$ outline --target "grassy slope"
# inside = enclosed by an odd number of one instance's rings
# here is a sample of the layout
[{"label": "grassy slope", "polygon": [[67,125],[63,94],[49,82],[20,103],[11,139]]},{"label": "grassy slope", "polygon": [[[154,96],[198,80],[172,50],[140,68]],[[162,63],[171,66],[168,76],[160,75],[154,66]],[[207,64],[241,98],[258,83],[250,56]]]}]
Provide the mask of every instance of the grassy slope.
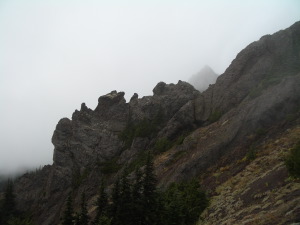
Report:
[{"label": "grassy slope", "polygon": [[[300,124],[298,118],[298,123],[274,136],[267,138],[256,147],[256,157],[246,165],[244,169],[216,187],[209,207],[202,215],[205,221],[199,221],[198,225],[219,224],[266,224],[285,224],[300,221],[300,181],[289,178],[284,161],[284,159],[289,150],[299,141],[300,135]],[[223,173],[227,172],[248,160],[246,158],[236,161],[226,167],[222,167],[213,173],[216,177]]]}]

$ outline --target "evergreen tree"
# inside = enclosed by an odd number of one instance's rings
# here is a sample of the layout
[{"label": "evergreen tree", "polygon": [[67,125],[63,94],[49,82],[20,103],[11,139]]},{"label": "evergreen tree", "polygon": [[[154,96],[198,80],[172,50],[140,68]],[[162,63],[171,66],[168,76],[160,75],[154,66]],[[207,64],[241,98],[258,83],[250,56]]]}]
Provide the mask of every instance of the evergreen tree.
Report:
[{"label": "evergreen tree", "polygon": [[80,219],[80,213],[76,212],[74,218],[74,224],[76,225],[80,225],[81,224]]},{"label": "evergreen tree", "polygon": [[[149,153],[143,173],[138,168],[135,172],[134,179],[129,179],[125,170],[121,178],[122,179],[117,179],[113,188],[111,197],[112,203],[108,211],[107,197],[104,191],[103,181],[100,190],[100,194],[97,203],[97,218],[93,225],[191,225],[195,223],[201,213],[208,206],[208,200],[205,194],[200,188],[199,182],[195,180],[189,182],[173,183],[165,192],[160,193],[156,190],[157,180],[154,171],[154,166],[152,157]],[[80,214],[79,219],[80,220],[82,216]]]},{"label": "evergreen tree", "polygon": [[10,180],[8,180],[7,183],[4,195],[4,198],[3,203],[1,209],[1,216],[0,220],[1,224],[6,225],[10,219],[14,217],[17,213],[16,208],[14,191],[13,186],[13,182]]},{"label": "evergreen tree", "polygon": [[73,202],[71,196],[71,194],[69,194],[66,202],[66,207],[64,213],[62,225],[73,225],[74,223],[74,219],[73,212],[74,214],[73,207]]},{"label": "evergreen tree", "polygon": [[14,218],[12,218],[8,221],[8,225],[33,225],[33,224],[30,218],[12,217]]},{"label": "evergreen tree", "polygon": [[[97,207],[97,211],[95,219],[93,223],[94,224],[102,224],[107,223],[108,215],[107,216],[108,210],[108,197],[106,193],[105,192],[104,187],[104,183],[102,180],[100,188],[99,196],[97,199],[96,205]],[[100,221],[101,219],[102,221],[102,222]],[[105,220],[107,221],[104,221]]]},{"label": "evergreen tree", "polygon": [[142,224],[149,225],[153,225],[157,223],[158,205],[158,195],[156,191],[156,187],[157,181],[156,177],[154,173],[153,157],[149,153],[146,164],[144,173],[143,186],[143,200],[144,218],[142,222]]},{"label": "evergreen tree", "polygon": [[165,224],[175,224],[182,225],[182,217],[185,216],[181,214],[182,210],[181,211],[182,204],[181,206],[182,197],[179,190],[179,185],[178,185],[174,183],[163,193],[164,215],[165,214],[164,220]]},{"label": "evergreen tree", "polygon": [[86,194],[82,193],[81,200],[81,210],[77,217],[76,225],[88,225],[89,221],[89,218],[87,209],[87,205],[85,197],[85,195]]},{"label": "evergreen tree", "polygon": [[102,215],[99,219],[98,223],[96,224],[99,225],[111,225],[111,221],[113,220],[105,215]]},{"label": "evergreen tree", "polygon": [[300,178],[300,140],[290,151],[285,160],[285,163],[287,167],[289,173],[291,177],[296,178]]},{"label": "evergreen tree", "polygon": [[127,172],[128,171],[124,170],[120,183],[120,197],[118,202],[119,206],[118,221],[119,219],[120,224],[125,225],[131,225],[131,220],[133,216],[132,206],[131,191],[131,185],[127,176]]},{"label": "evergreen tree", "polygon": [[197,220],[202,211],[208,206],[208,201],[207,197],[205,193],[201,188],[199,183],[196,179],[186,183],[186,186],[184,191],[183,198],[185,203],[184,205],[186,210],[185,211],[185,224],[194,224]]},{"label": "evergreen tree", "polygon": [[139,225],[141,225],[143,220],[143,201],[142,197],[143,191],[143,181],[142,179],[143,175],[140,169],[136,169],[135,174],[135,180],[132,189],[132,211],[134,212],[134,216],[132,218],[132,224]]},{"label": "evergreen tree", "polygon": [[201,190],[199,182],[195,180],[189,182],[173,183],[164,193],[164,200],[163,200],[165,212],[165,219],[164,224],[192,225],[196,222],[200,215],[202,211],[206,208],[208,204],[208,200],[204,192]]},{"label": "evergreen tree", "polygon": [[144,173],[143,186],[143,192],[145,200],[149,203],[155,199],[156,191],[156,187],[157,181],[156,177],[154,173],[154,168],[152,155],[149,154],[147,160]]},{"label": "evergreen tree", "polygon": [[120,179],[118,178],[114,184],[114,187],[113,187],[111,199],[112,199],[112,203],[110,207],[110,216],[112,219],[111,224],[113,225],[117,225],[119,221],[120,201]]}]

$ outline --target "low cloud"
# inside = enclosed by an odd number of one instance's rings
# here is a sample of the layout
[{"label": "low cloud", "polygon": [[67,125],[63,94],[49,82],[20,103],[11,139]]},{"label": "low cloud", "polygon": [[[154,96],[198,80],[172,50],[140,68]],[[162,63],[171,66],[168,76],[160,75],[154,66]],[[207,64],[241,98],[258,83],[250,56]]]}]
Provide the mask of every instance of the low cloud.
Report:
[{"label": "low cloud", "polygon": [[1,140],[0,147],[0,171],[7,173],[20,169],[52,163],[53,146],[51,142],[51,136],[59,119],[63,117],[71,117],[73,111],[84,101],[92,109],[96,107],[98,97],[114,90],[125,91],[127,100],[136,92],[141,96],[152,94],[153,87],[160,81],[175,83],[179,80],[187,80],[207,64],[218,74],[222,73],[240,50],[263,35],[273,33],[291,25],[299,19],[300,1],[252,1],[247,3],[239,1],[176,1],[128,1],[124,3],[116,1],[37,1],[3,0],[0,4],[0,75],[0,120],[1,124],[0,131]]}]

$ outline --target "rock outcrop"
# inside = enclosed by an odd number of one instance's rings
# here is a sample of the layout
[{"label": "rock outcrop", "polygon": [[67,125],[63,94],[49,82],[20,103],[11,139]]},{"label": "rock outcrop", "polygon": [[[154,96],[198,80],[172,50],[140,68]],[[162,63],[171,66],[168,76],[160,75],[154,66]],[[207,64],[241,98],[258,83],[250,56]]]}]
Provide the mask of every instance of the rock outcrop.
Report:
[{"label": "rock outcrop", "polygon": [[[230,195],[226,184],[231,176],[244,176],[252,167],[244,158],[251,149],[261,145],[268,139],[280,135],[283,130],[299,127],[300,89],[300,21],[287,29],[264,37],[248,46],[238,54],[224,74],[220,75],[215,84],[209,86],[207,90],[201,93],[188,83],[180,81],[176,84],[158,83],[153,90],[153,96],[140,97],[135,93],[127,104],[124,98],[124,92],[113,91],[99,98],[95,110],[90,109],[83,103],[80,110],[73,112],[72,119],[64,118],[59,121],[53,134],[52,141],[54,146],[53,165],[45,167],[40,171],[22,176],[16,183],[17,202],[20,208],[27,208],[34,212],[34,217],[38,224],[43,225],[58,224],[68,193],[72,190],[75,197],[75,204],[79,205],[80,193],[85,191],[88,202],[89,213],[93,217],[95,208],[93,204],[96,197],[100,180],[106,176],[108,187],[125,167],[129,168],[139,162],[141,155],[149,150],[153,150],[155,157],[155,167],[161,188],[173,182],[198,177],[216,202],[221,202],[216,193],[225,198],[229,196],[233,204],[242,204],[245,210],[241,211],[233,207],[233,211],[227,212],[223,203],[219,206],[213,203],[204,216],[207,224],[225,224],[229,221],[240,224],[252,215],[255,209],[247,211],[247,207],[257,200],[246,197],[249,186],[264,185],[252,180],[249,185],[241,184],[243,191]],[[286,183],[282,181],[288,176],[282,162],[277,157],[273,166],[260,171],[262,177],[274,174],[281,174],[278,188],[284,192]],[[284,201],[291,207],[281,211],[290,213],[291,218],[296,218],[297,211],[290,199],[279,195],[278,200]],[[156,150],[156,143],[162,140],[169,142],[169,149]],[[223,167],[222,171],[231,171],[218,179],[215,175]],[[262,164],[270,159],[266,157],[256,161]],[[223,217],[223,212],[235,219]],[[290,185],[294,188],[296,185],[291,181]],[[256,181],[260,176],[252,176]],[[286,221],[293,221],[282,219],[282,225]],[[223,190],[217,191],[218,186]],[[295,192],[298,198],[300,193]]]},{"label": "rock outcrop", "polygon": [[287,76],[293,76],[299,73],[300,68],[299,61],[300,48],[299,37],[300,33],[299,28],[300,24],[298,22],[286,30],[280,31],[272,35],[263,36],[259,41],[252,43],[239,53],[225,72],[219,76],[216,83],[210,87],[203,94],[202,98],[198,98],[197,111],[197,119],[203,121],[207,120],[212,113],[219,112],[223,114],[227,112],[238,105],[244,100],[258,96],[261,92],[265,92],[268,88],[278,83]]},{"label": "rock outcrop", "polygon": [[[200,94],[191,85],[185,82],[180,81],[176,84],[167,84],[160,82],[153,90],[154,95],[140,98],[135,93],[128,104],[126,103],[123,92],[112,91],[112,92],[99,98],[97,107],[93,110],[89,109],[83,102],[80,111],[76,110],[72,116],[72,120],[65,118],[61,119],[57,125],[52,138],[52,142],[54,146],[53,165],[44,170],[40,171],[40,176],[46,175],[43,179],[39,179],[38,185],[34,180],[33,175],[26,175],[21,178],[16,188],[21,209],[28,203],[33,210],[38,207],[45,209],[42,214],[39,210],[37,217],[40,224],[57,224],[64,201],[68,192],[74,188],[79,192],[83,180],[87,181],[95,177],[100,177],[111,173],[104,168],[107,162],[111,162],[116,160],[118,165],[127,163],[134,158],[139,151],[144,151],[153,146],[156,135],[151,133],[157,133],[187,102],[196,98]],[[129,146],[125,145],[123,139],[119,137],[123,130],[130,126],[136,126],[146,122],[146,126],[156,123],[152,132],[146,135],[136,136]],[[92,184],[90,196],[97,193],[97,182]],[[30,192],[23,188],[25,183],[29,183]],[[52,216],[45,220],[46,214],[50,212]],[[49,202],[45,206],[41,207],[41,202]],[[31,184],[29,177],[33,179]],[[42,195],[42,199],[36,197]]]}]

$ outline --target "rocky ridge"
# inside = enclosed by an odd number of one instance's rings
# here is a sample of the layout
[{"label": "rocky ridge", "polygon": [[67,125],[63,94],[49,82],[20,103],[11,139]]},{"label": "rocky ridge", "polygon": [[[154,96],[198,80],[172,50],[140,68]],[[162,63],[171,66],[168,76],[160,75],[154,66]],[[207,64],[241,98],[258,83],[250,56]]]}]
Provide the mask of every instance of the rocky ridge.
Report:
[{"label": "rocky ridge", "polygon": [[[217,81],[202,93],[194,89],[192,85],[181,81],[175,84],[158,83],[153,90],[153,95],[140,98],[135,93],[127,104],[123,92],[114,91],[99,98],[95,110],[90,109],[83,103],[80,110],[73,113],[72,119],[62,118],[57,125],[52,138],[54,146],[53,164],[33,174],[25,174],[16,183],[16,188],[18,207],[31,209],[37,222],[42,225],[58,224],[68,194],[72,189],[75,197],[75,204],[79,205],[80,192],[86,191],[90,215],[93,216],[94,210],[93,203],[96,197],[100,180],[105,176],[108,187],[125,167],[137,166],[145,152],[152,149],[155,153],[155,166],[160,186],[164,187],[172,182],[198,177],[212,197],[212,204],[204,214],[206,224],[237,224],[252,224],[247,221],[256,209],[240,211],[234,204],[241,204],[246,207],[256,201],[255,197],[243,198],[249,187],[257,185],[261,187],[266,185],[255,181],[260,177],[270,174],[279,174],[277,179],[280,184],[275,187],[282,193],[290,186],[291,194],[298,185],[296,181],[284,182],[288,175],[279,157],[281,150],[273,148],[272,152],[260,155],[252,162],[243,159],[252,148],[263,149],[263,142],[267,141],[276,143],[276,139],[269,139],[270,130],[276,126],[276,131],[272,137],[285,137],[282,131],[293,128],[297,134],[300,100],[300,21],[287,29],[264,37],[243,49],[224,73],[218,77]],[[287,217],[282,217],[281,225],[293,221],[285,218],[296,218],[297,210],[293,202],[299,197],[299,193],[295,192],[296,199],[285,198],[279,193],[276,202],[284,201],[288,206],[282,213],[289,213]],[[258,176],[251,176],[249,171],[256,170],[255,163],[262,164],[273,159],[275,165],[257,170]],[[236,177],[247,177],[251,177],[248,183],[242,178],[235,182],[245,182],[232,188],[236,191],[228,197],[230,184]],[[220,176],[211,176],[220,170],[231,165],[230,173]],[[167,149],[160,149],[156,146],[163,141],[169,144]],[[222,216],[226,206],[232,209],[226,218]],[[272,189],[272,185],[253,195],[258,195]],[[280,210],[282,204],[273,204],[272,210]],[[229,203],[217,205],[227,197],[231,199]],[[261,203],[256,203],[262,207],[269,208]],[[276,155],[276,159],[270,158]]]}]

